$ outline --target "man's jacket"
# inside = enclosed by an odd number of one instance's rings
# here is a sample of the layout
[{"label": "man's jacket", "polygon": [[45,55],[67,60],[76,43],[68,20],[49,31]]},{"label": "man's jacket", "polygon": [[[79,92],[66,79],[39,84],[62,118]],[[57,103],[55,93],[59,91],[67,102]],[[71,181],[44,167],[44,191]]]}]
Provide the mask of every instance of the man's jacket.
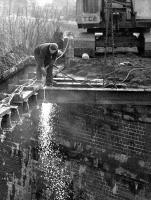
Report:
[{"label": "man's jacket", "polygon": [[40,45],[39,45],[35,48],[34,53],[36,60],[38,60],[42,62],[43,60],[44,67],[45,67],[50,64],[52,63],[50,62],[54,62],[58,56],[59,57],[61,55],[61,51],[59,50],[57,51],[53,54],[50,53],[49,48],[49,47],[51,43],[45,43]]}]

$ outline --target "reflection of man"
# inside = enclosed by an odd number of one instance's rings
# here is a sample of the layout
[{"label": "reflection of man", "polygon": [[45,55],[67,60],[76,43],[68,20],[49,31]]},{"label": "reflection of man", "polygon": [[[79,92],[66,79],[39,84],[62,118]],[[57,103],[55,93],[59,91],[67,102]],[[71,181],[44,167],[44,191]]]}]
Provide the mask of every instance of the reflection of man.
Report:
[{"label": "reflection of man", "polygon": [[39,45],[35,48],[34,53],[35,59],[37,63],[37,79],[40,80],[42,79],[42,75],[46,76],[46,85],[49,86],[53,84],[53,76],[52,72],[53,70],[53,66],[57,57],[58,57],[63,53],[59,50],[58,49],[58,45],[55,43],[45,43],[40,45]]}]

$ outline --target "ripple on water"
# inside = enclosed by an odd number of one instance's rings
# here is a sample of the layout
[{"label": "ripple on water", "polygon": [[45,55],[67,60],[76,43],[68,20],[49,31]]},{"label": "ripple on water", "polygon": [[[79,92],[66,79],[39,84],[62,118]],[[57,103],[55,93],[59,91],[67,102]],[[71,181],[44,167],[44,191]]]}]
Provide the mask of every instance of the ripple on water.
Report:
[{"label": "ripple on water", "polygon": [[67,168],[61,157],[59,153],[59,149],[55,147],[55,143],[54,145],[55,139],[55,131],[54,127],[55,121],[54,123],[56,111],[57,104],[45,103],[43,103],[41,109],[40,119],[39,126],[39,133],[40,153],[40,164],[42,169],[43,167],[44,171],[43,178],[45,182],[47,195],[51,196],[54,195],[56,199],[60,200],[65,199],[68,194],[66,193],[68,183],[70,182],[70,176],[67,170]]}]

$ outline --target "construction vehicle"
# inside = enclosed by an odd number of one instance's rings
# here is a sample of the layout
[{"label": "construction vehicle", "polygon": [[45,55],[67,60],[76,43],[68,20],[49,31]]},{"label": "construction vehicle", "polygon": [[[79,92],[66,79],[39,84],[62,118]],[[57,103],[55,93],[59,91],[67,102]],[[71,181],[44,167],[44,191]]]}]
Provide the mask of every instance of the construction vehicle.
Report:
[{"label": "construction vehicle", "polygon": [[141,9],[145,9],[141,6],[143,5],[147,7],[147,10],[150,6],[149,12],[151,8],[151,0],[144,0],[142,3],[142,0],[76,0],[76,19],[78,28],[82,30],[79,35],[75,37],[74,41],[74,49],[75,55],[79,56],[83,53],[87,53],[91,56],[94,56],[98,49],[101,53],[107,49],[107,51],[114,50],[121,48],[126,48],[126,47],[130,48],[134,47],[137,48],[139,54],[143,54],[151,50],[151,35],[150,37],[151,20],[150,11],[148,15],[143,10],[142,13],[144,12],[146,16],[141,15]]}]

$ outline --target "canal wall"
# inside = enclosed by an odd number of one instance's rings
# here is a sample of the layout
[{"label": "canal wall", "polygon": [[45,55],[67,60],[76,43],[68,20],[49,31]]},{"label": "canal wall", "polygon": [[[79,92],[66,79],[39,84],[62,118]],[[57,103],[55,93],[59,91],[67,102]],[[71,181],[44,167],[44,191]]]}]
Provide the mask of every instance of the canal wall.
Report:
[{"label": "canal wall", "polygon": [[0,83],[5,81],[19,72],[25,68],[30,65],[35,65],[35,60],[33,56],[29,56],[25,58],[19,62],[15,65],[8,69],[3,72],[0,73]]},{"label": "canal wall", "polygon": [[[151,106],[114,105],[98,105],[94,106],[88,105],[86,106],[73,104],[64,105],[59,107],[56,128],[57,139],[58,144],[62,144],[65,148],[66,156],[72,159],[77,160],[81,159],[82,165],[87,166],[83,173],[83,176],[88,178],[84,181],[81,177],[79,180],[83,182],[87,191],[91,191],[91,195],[96,197],[94,199],[100,199],[99,194],[106,199],[126,199],[133,200],[134,198],[143,199],[151,199],[151,158],[150,154],[151,148]],[[80,166],[79,164],[76,171],[79,175]],[[91,175],[95,172],[95,176]]]}]

